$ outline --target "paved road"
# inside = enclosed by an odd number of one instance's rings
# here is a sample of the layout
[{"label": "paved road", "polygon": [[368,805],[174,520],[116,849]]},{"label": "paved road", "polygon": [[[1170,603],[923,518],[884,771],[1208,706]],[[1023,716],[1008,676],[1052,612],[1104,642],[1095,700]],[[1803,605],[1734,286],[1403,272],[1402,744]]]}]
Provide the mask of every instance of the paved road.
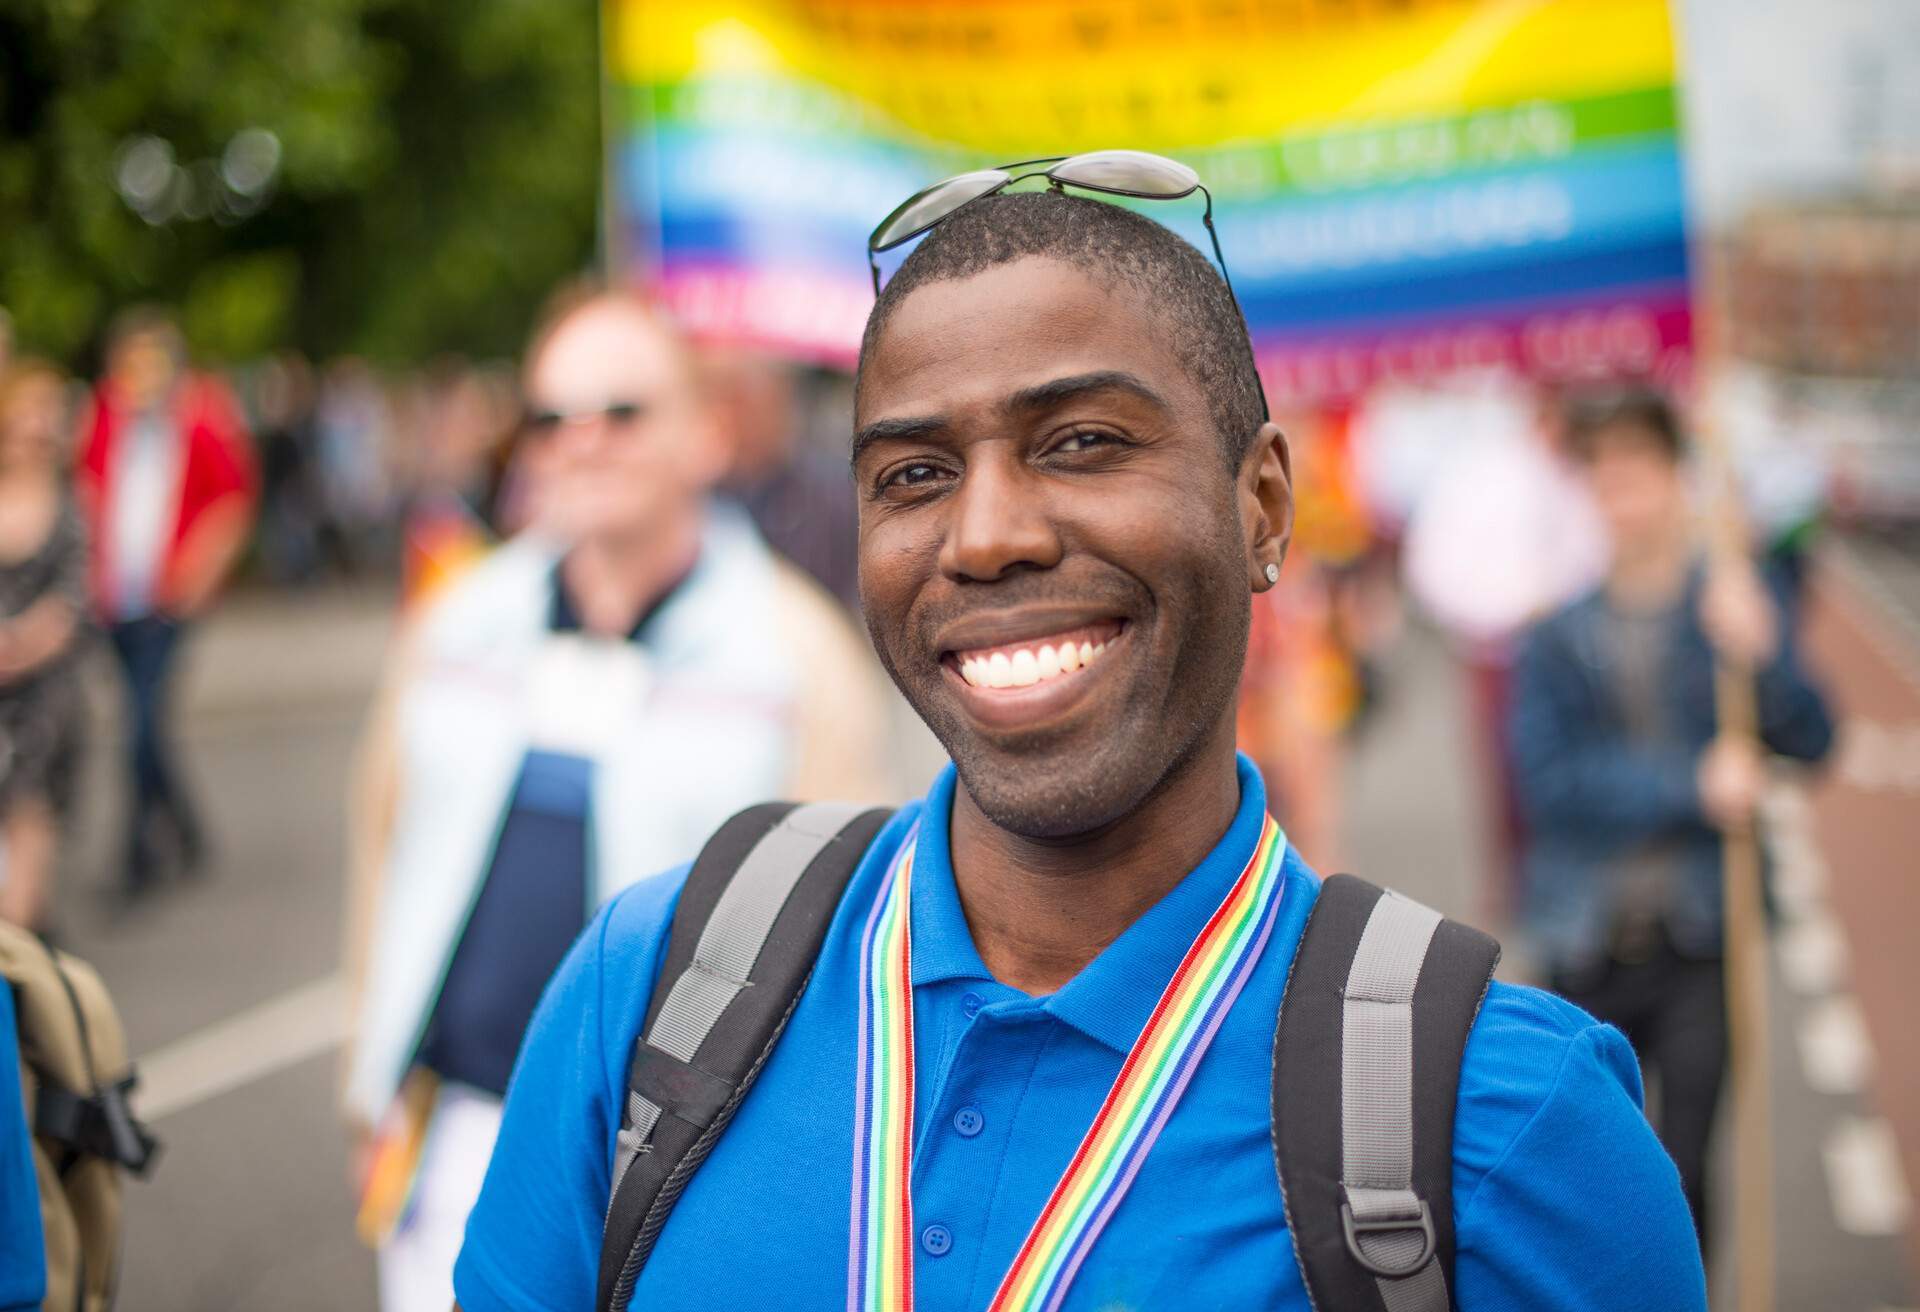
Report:
[{"label": "paved road", "polygon": [[[135,1050],[146,1055],[147,1091],[168,1149],[155,1178],[130,1191],[124,1305],[133,1312],[221,1312],[225,1309],[346,1310],[373,1306],[372,1261],[351,1236],[344,1140],[333,1115],[338,998],[326,983],[336,959],[340,905],[341,808],[344,773],[387,632],[386,597],[331,594],[303,599],[241,599],[196,639],[183,709],[189,763],[220,844],[212,876],[131,920],[114,919],[96,896],[112,859],[114,762],[105,748],[94,755],[89,805],[61,895],[61,912],[71,943],[100,966],[120,998]],[[1417,635],[1391,662],[1391,697],[1353,762],[1347,854],[1353,867],[1464,917],[1476,914],[1480,858],[1456,680],[1439,646]],[[1916,1302],[1897,1238],[1843,1234],[1836,1224],[1828,1161],[1836,1125],[1874,1122],[1862,1092],[1817,1093],[1809,1087],[1797,1035],[1805,1010],[1797,995],[1780,1012],[1774,1046],[1780,1125],[1781,1312],[1880,1312]],[[901,773],[917,783],[932,767],[925,739],[914,739]],[[103,689],[99,711],[110,732],[112,706]]]}]

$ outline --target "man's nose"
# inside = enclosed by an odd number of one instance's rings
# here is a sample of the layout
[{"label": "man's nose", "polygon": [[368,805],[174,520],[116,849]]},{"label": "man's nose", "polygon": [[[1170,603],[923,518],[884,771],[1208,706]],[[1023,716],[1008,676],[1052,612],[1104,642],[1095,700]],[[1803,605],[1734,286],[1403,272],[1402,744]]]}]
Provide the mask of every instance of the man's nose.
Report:
[{"label": "man's nose", "polygon": [[1009,460],[989,459],[972,463],[949,499],[950,515],[939,561],[942,572],[956,580],[991,581],[1022,567],[1045,569],[1058,565],[1063,551],[1041,489]]},{"label": "man's nose", "polygon": [[571,454],[577,456],[598,454],[607,438],[609,426],[607,417],[597,412],[564,415],[556,424],[550,440]]}]

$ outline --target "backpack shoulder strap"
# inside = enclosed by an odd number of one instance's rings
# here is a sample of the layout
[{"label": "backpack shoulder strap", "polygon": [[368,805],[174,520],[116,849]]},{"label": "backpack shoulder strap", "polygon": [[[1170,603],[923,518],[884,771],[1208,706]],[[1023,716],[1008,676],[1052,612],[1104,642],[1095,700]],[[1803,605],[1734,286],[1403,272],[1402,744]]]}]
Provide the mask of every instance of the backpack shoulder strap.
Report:
[{"label": "backpack shoulder strap", "polygon": [[801,995],[851,874],[892,812],[847,805],[774,803],[743,810],[715,832],[694,864],[676,907],[661,973],[634,1051],[613,1172],[613,1187],[602,1245],[596,1306],[603,1312],[623,1310],[662,1226],[691,1176],[703,1162],[772,1051]]},{"label": "backpack shoulder strap", "polygon": [[1325,880],[1292,965],[1277,1025],[1272,1084],[1274,1149],[1292,1242],[1314,1306],[1363,1312],[1449,1312],[1455,1239],[1451,1194],[1453,1125],[1462,1054],[1500,954],[1497,941],[1409,899],[1348,875]]}]

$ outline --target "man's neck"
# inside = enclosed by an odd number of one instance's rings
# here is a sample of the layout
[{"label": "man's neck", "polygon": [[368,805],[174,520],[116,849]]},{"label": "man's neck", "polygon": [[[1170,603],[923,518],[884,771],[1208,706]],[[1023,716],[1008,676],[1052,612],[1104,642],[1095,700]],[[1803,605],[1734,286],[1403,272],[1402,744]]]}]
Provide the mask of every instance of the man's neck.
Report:
[{"label": "man's neck", "polygon": [[1240,801],[1230,720],[1219,742],[1210,742],[1133,812],[1096,831],[1060,841],[1031,840],[998,827],[978,809],[963,785],[956,790],[951,826],[951,850],[955,878],[973,940],[985,966],[997,980],[1037,997],[1059,990],[1202,861],[1230,827]]},{"label": "man's neck", "polygon": [[1606,583],[1607,596],[1615,605],[1628,610],[1644,611],[1661,609],[1676,603],[1684,593],[1693,553],[1690,526],[1684,522],[1676,522],[1651,538],[1616,548]]},{"label": "man's neck", "polygon": [[607,637],[622,637],[631,632],[648,610],[692,568],[698,552],[698,521],[690,518],[665,532],[654,529],[642,534],[596,536],[582,540],[564,558],[561,569],[566,591],[586,632]]}]

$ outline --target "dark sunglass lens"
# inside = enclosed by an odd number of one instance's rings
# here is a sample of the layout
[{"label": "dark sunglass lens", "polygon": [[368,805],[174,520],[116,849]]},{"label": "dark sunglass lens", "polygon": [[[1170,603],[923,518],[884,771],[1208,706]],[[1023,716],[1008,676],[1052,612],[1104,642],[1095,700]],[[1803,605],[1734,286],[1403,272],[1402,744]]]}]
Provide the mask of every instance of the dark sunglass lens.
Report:
[{"label": "dark sunglass lens", "polygon": [[1163,156],[1141,151],[1116,149],[1090,152],[1070,158],[1050,171],[1050,176],[1059,181],[1139,195],[1172,198],[1186,195],[1199,187],[1199,175],[1189,166]]},{"label": "dark sunglass lens", "polygon": [[535,436],[544,436],[556,430],[562,421],[562,417],[558,412],[542,410],[528,412],[523,419],[523,429],[528,433]]},{"label": "dark sunglass lens", "polygon": [[871,251],[882,252],[908,240],[936,224],[962,206],[992,191],[1009,180],[1009,175],[1004,170],[990,169],[961,174],[934,185],[909,199],[875,229],[869,243]]},{"label": "dark sunglass lens", "polygon": [[637,402],[615,402],[606,406],[603,412],[609,424],[615,427],[626,427],[637,421],[643,415],[643,407]]}]

